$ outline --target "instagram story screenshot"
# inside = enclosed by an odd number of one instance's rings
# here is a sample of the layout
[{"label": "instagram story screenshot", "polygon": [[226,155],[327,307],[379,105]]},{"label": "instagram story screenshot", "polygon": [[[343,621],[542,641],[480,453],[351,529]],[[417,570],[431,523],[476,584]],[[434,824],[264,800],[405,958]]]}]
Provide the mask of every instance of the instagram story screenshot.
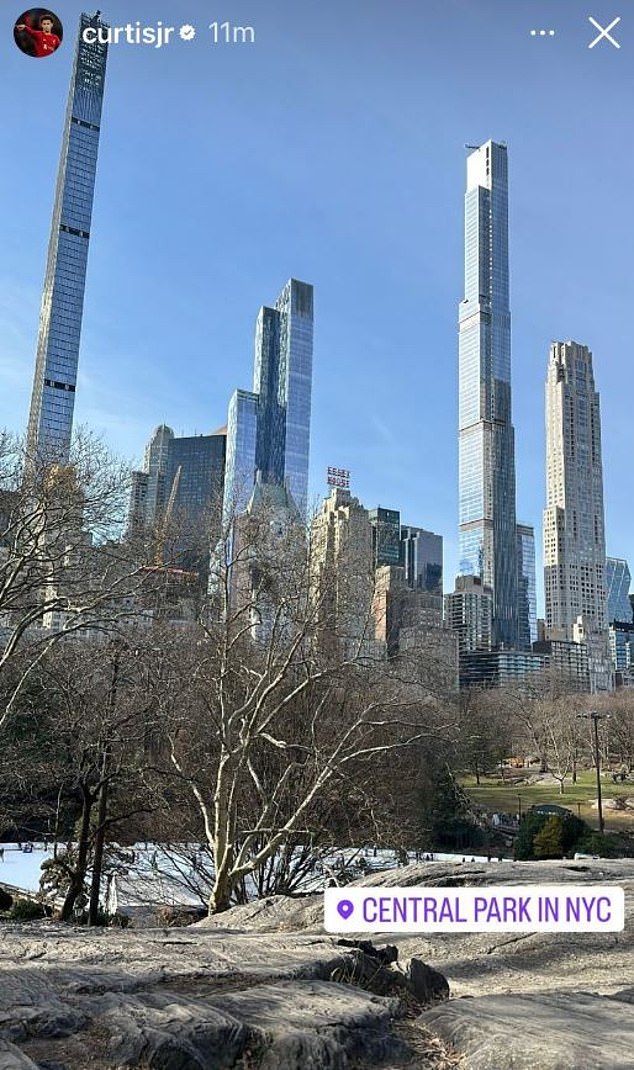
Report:
[{"label": "instagram story screenshot", "polygon": [[0,1067],[4,1070],[626,1070],[634,1068],[634,549],[632,391],[634,7],[627,0],[156,0],[103,0],[103,10],[74,0],[32,7],[0,0]]}]

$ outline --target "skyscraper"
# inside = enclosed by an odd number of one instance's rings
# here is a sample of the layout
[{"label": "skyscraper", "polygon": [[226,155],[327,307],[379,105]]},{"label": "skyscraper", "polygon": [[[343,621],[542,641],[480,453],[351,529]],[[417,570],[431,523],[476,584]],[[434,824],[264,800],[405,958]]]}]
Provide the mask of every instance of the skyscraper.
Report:
[{"label": "skyscraper", "polygon": [[373,531],[373,556],[375,567],[388,566],[398,566],[400,562],[400,511],[385,508],[380,506],[369,511],[368,515]]},{"label": "skyscraper", "polygon": [[417,527],[402,525],[401,530],[401,560],[405,570],[406,581],[409,587],[440,597],[443,593],[443,540],[441,536]]},{"label": "skyscraper", "polygon": [[633,620],[632,606],[629,597],[629,592],[631,577],[629,566],[626,560],[617,558],[607,557],[606,562],[606,586],[608,609],[608,622],[619,622],[632,624]]},{"label": "skyscraper", "polygon": [[97,42],[89,44],[83,40],[83,31],[88,27],[101,25],[99,16],[82,14],[64,128],[39,325],[36,361],[27,436],[28,456],[33,464],[38,458],[46,463],[67,463],[72,429],[89,242],[108,46]]},{"label": "skyscraper", "polygon": [[347,489],[333,487],[328,498],[324,499],[321,511],[312,521],[311,570],[311,584],[314,598],[319,605],[319,623],[334,635],[347,639],[374,638],[374,620],[371,613],[374,590],[374,574],[372,529],[367,510]]},{"label": "skyscraper", "polygon": [[537,624],[535,554],[535,544],[534,527],[517,523],[518,595],[518,644],[520,648],[530,650],[533,642],[537,641]]},{"label": "skyscraper", "polygon": [[306,513],[308,502],[308,479],[311,413],[313,343],[313,287],[309,284],[292,279],[286,284],[274,305],[280,316],[280,338],[279,389],[285,408],[285,443],[284,480],[301,515]]},{"label": "skyscraper", "polygon": [[491,589],[493,600],[493,644],[514,647],[518,641],[518,593],[514,434],[511,418],[511,327],[509,281],[507,146],[489,141],[471,153],[467,160],[467,188],[465,198],[465,295],[459,311],[459,489],[460,571],[481,577],[483,585]]},{"label": "skyscraper", "polygon": [[253,392],[257,397],[257,425],[255,455],[255,469],[261,473],[262,482],[266,484],[280,484],[284,483],[286,432],[286,416],[283,386],[280,379],[282,360],[280,349],[280,313],[275,309],[262,307],[257,319],[255,353]]},{"label": "skyscraper", "polygon": [[[209,541],[219,537],[224,476],[226,443],[226,429],[222,428],[210,435],[199,435],[176,438],[171,428],[163,424],[156,428],[145,450],[143,471],[132,472],[132,486],[129,513],[129,530],[152,527],[164,518],[168,510],[175,525],[173,552],[190,567],[200,570],[200,562],[208,549]],[[192,549],[195,542],[198,548]]]},{"label": "skyscraper", "polygon": [[228,411],[223,515],[225,520],[229,521],[244,509],[249,501],[255,484],[257,432],[258,426],[258,395],[254,392],[237,389],[231,397]]},{"label": "skyscraper", "polygon": [[548,638],[575,640],[575,628],[581,616],[586,633],[607,635],[607,604],[605,580],[606,559],[604,521],[600,410],[599,396],[595,389],[591,351],[586,347],[573,342],[556,342],[551,346],[546,388],[546,460],[547,498],[544,520],[545,619]]},{"label": "skyscraper", "polygon": [[300,514],[305,516],[307,505],[312,379],[313,323],[313,289],[311,285],[292,279],[287,282],[273,308],[266,306],[261,308],[256,322],[253,391],[235,391],[230,403],[227,436],[227,463],[225,487],[225,517],[246,507],[258,475],[261,484],[284,485],[290,493]]}]

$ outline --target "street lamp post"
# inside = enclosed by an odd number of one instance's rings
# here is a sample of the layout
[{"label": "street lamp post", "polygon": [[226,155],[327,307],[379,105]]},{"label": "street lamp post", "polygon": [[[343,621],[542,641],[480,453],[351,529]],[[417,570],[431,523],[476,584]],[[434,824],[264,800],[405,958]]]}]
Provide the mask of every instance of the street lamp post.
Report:
[{"label": "street lamp post", "polygon": [[602,804],[602,796],[600,770],[600,759],[598,729],[598,721],[608,716],[597,711],[591,711],[590,713],[577,715],[585,719],[591,719],[593,724],[593,739],[595,755],[596,776],[597,784],[597,803],[598,809],[599,831],[602,835],[604,832],[604,824]]}]

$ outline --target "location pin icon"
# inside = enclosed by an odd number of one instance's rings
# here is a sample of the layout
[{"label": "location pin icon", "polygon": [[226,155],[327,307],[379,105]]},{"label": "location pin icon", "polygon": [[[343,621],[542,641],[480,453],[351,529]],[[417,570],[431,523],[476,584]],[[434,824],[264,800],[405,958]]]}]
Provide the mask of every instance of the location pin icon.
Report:
[{"label": "location pin icon", "polygon": [[343,920],[347,920],[352,914],[354,910],[354,904],[349,900],[341,900],[337,905],[338,912],[343,919]]}]

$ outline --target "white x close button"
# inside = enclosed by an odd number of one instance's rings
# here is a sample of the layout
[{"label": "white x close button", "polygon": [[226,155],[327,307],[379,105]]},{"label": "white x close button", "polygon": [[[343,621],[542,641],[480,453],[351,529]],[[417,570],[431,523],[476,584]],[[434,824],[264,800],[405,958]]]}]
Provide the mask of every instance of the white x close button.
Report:
[{"label": "white x close button", "polygon": [[604,27],[593,17],[589,17],[589,22],[600,32],[587,47],[591,49],[595,47],[600,41],[604,40],[615,48],[620,49],[621,45],[610,33],[621,20],[621,16],[615,18],[608,26]]}]

